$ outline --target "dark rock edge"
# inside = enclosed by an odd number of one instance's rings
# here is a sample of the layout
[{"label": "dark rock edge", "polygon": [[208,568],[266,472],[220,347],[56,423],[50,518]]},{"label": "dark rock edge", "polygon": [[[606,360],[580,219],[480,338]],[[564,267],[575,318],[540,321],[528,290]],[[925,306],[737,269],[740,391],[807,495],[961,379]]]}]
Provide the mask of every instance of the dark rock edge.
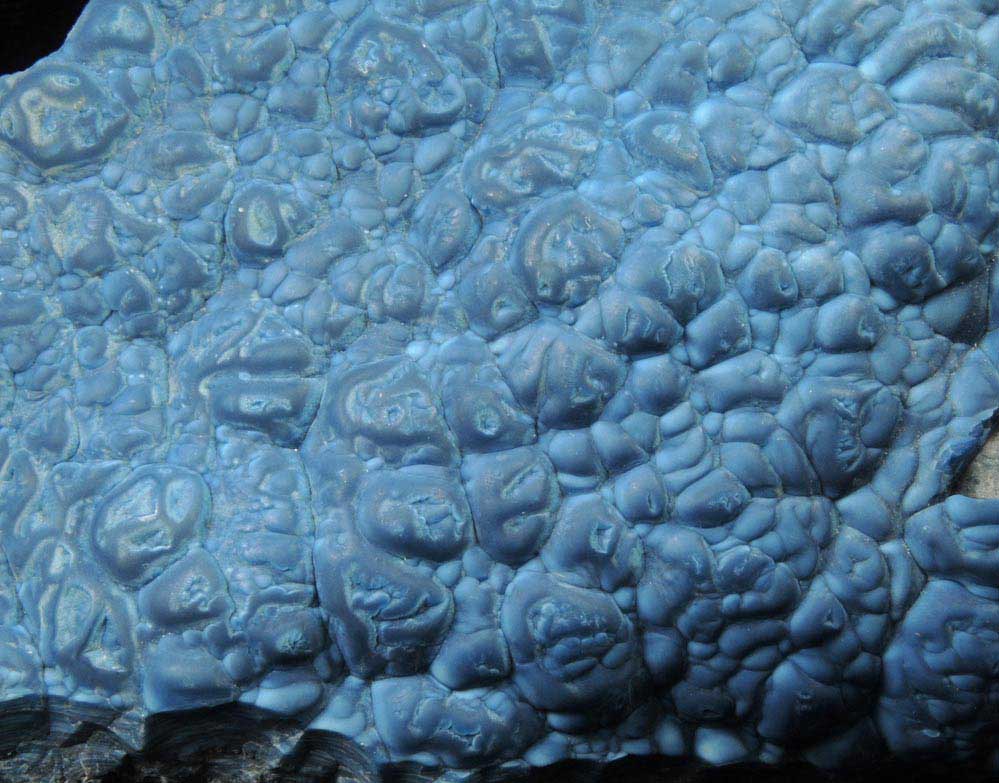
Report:
[{"label": "dark rock edge", "polygon": [[[307,728],[304,722],[240,704],[153,715],[140,724],[129,725],[112,711],[62,700],[23,697],[0,706],[0,782],[9,783],[452,783],[696,783],[885,783],[892,780],[975,783],[998,779],[985,754],[992,748],[999,748],[999,741],[983,743],[983,754],[960,764],[942,762],[908,763],[886,757],[884,747],[859,747],[849,767],[828,771],[791,755],[779,763],[769,765],[745,762],[717,767],[688,758],[631,755],[611,762],[574,760],[537,768],[487,767],[468,771],[434,768],[403,762],[378,766],[353,740],[335,733]],[[144,750],[130,747],[121,734],[142,737]]]}]

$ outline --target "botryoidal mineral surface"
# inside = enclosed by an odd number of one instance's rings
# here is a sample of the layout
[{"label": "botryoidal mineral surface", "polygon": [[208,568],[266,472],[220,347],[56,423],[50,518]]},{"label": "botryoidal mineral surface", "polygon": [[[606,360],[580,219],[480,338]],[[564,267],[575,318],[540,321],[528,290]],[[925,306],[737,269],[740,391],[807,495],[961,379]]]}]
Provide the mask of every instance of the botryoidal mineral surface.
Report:
[{"label": "botryoidal mineral surface", "polygon": [[393,768],[481,781],[572,758],[600,762],[649,753],[705,765],[804,762],[834,769],[862,758],[987,763],[999,726],[999,501],[953,494],[955,483],[988,436],[999,401],[999,271],[992,269],[999,223],[999,4],[986,0],[705,0],[602,3],[595,0],[93,0],[59,52],[0,82],[0,769],[3,780],[89,780],[133,766],[231,761],[214,779],[322,775],[372,781]]}]

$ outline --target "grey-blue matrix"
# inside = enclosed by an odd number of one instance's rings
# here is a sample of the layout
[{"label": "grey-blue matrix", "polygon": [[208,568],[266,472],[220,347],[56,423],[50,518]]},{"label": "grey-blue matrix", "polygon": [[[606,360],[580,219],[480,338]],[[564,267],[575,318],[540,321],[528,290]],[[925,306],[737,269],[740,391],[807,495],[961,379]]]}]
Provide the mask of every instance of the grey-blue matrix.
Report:
[{"label": "grey-blue matrix", "polygon": [[987,763],[999,720],[999,500],[952,495],[956,481],[984,443],[999,405],[999,269],[993,269],[999,220],[999,4],[990,0],[622,0],[92,0],[60,51],[0,81],[0,720],[28,722],[0,738],[4,780],[74,780],[152,762],[163,720],[209,738],[236,723],[257,741],[255,768],[280,778],[324,736],[370,780],[399,764],[450,776],[655,753],[715,765],[744,761],[841,766],[862,757]]}]

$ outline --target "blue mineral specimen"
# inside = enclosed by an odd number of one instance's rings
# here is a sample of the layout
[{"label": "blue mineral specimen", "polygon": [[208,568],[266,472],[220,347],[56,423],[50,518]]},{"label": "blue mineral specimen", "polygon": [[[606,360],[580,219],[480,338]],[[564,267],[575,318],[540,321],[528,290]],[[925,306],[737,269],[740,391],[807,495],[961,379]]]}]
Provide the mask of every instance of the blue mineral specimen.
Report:
[{"label": "blue mineral specimen", "polygon": [[999,765],[999,500],[953,494],[999,410],[999,2],[964,0],[92,0],[61,50],[0,82],[0,779],[89,780],[130,769],[157,774],[207,764],[216,780],[315,780],[337,772],[370,781],[399,770],[462,781],[484,771],[501,777],[557,762],[659,754],[702,764],[806,762],[829,769],[876,758]]}]

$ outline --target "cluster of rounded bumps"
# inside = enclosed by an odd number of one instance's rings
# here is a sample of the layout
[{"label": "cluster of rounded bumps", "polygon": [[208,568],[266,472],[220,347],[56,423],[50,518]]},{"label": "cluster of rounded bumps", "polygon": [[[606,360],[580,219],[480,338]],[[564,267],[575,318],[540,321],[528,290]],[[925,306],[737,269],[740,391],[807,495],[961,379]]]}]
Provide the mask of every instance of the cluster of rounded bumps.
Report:
[{"label": "cluster of rounded bumps", "polygon": [[105,765],[142,751],[147,716],[240,703],[301,729],[346,737],[376,762],[470,769],[656,753],[718,763],[798,757],[836,767],[865,749],[908,759],[977,757],[999,725],[999,503],[949,494],[954,481],[982,444],[999,403],[999,338],[992,265],[999,221],[999,5],[989,0],[625,0],[611,4],[589,0],[93,0],[62,49],[26,71],[0,80],[0,700],[33,699],[97,711],[122,748]]}]

